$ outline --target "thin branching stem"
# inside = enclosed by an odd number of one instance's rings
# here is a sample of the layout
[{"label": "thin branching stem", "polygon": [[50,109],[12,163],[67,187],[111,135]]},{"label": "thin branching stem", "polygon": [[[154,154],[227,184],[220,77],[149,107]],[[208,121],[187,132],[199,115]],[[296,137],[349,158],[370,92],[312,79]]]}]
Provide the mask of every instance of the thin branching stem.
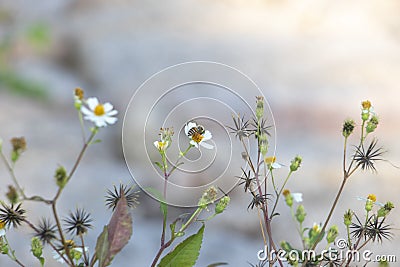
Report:
[{"label": "thin branching stem", "polygon": [[[69,254],[70,251],[65,238],[61,224],[57,211],[56,205],[59,198],[64,188],[60,187],[59,187],[57,192],[55,196],[52,201],[51,207],[52,207],[53,216],[56,222],[57,229],[60,236],[61,241],[64,247],[64,249],[71,265],[71,266],[75,266],[75,264],[72,257],[70,253]],[[78,167],[88,147],[91,143],[97,132],[97,128],[95,128],[89,138],[84,144],[67,178],[67,182],[71,179]]]},{"label": "thin branching stem", "polygon": [[290,177],[292,173],[292,171],[290,170],[282,186],[276,196],[276,200],[274,204],[273,208],[271,212],[271,216],[273,215],[275,211],[280,197]]},{"label": "thin branching stem", "polygon": [[8,171],[9,172],[14,184],[15,184],[16,187],[19,194],[24,198],[26,198],[26,196],[22,188],[19,184],[16,176],[14,170],[14,165],[11,165],[1,150],[0,155]]}]

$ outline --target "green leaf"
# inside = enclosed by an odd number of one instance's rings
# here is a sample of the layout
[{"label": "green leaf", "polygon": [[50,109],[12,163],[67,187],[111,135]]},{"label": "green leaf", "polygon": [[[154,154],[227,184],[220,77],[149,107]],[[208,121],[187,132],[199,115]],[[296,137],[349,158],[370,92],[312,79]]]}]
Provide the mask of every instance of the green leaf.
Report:
[{"label": "green leaf", "polygon": [[99,262],[99,266],[106,266],[104,263],[107,256],[109,250],[108,231],[108,227],[106,226],[105,225],[102,232],[99,236],[97,240],[96,246],[95,248],[96,256]]},{"label": "green leaf", "polygon": [[163,167],[161,163],[159,162],[154,162],[156,166],[157,165],[160,169],[161,170],[163,170]]},{"label": "green leaf", "polygon": [[176,246],[174,250],[163,257],[159,263],[158,267],[167,267],[182,266],[189,267],[194,266],[198,258],[200,251],[202,243],[203,235],[205,226],[203,225],[196,234],[190,236],[182,242],[177,246]]},{"label": "green leaf", "polygon": [[97,140],[92,140],[94,141],[90,142],[91,146],[93,144],[101,143],[103,141],[100,139],[95,139]]}]

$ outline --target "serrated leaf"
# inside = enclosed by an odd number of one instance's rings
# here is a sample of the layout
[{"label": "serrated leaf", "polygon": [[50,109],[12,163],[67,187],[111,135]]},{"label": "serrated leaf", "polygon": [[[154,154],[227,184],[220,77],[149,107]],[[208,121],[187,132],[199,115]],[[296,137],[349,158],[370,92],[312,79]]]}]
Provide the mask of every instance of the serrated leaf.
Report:
[{"label": "serrated leaf", "polygon": [[121,197],[116,206],[116,208],[108,225],[108,234],[109,250],[106,258],[104,262],[105,266],[110,265],[115,255],[119,253],[122,249],[128,242],[132,234],[132,226],[133,224],[131,215],[129,211],[129,207],[125,196],[122,191]]},{"label": "serrated leaf", "polygon": [[205,226],[203,225],[196,234],[190,236],[178,245],[176,246],[174,250],[169,253],[162,258],[158,266],[159,267],[167,267],[182,266],[189,267],[194,266],[198,258],[202,243],[203,235]]},{"label": "serrated leaf", "polygon": [[97,239],[96,247],[95,248],[96,256],[99,262],[99,266],[103,267],[105,262],[105,260],[108,254],[109,250],[108,231],[108,227],[106,226],[105,225],[102,232]]}]

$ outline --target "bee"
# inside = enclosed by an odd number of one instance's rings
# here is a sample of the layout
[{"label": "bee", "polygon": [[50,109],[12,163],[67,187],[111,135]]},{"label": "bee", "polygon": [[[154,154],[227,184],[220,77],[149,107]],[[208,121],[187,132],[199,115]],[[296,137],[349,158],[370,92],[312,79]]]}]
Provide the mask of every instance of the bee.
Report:
[{"label": "bee", "polygon": [[192,127],[188,132],[188,136],[190,137],[197,133],[198,134],[203,135],[205,132],[205,128],[201,125],[197,125],[196,127]]}]

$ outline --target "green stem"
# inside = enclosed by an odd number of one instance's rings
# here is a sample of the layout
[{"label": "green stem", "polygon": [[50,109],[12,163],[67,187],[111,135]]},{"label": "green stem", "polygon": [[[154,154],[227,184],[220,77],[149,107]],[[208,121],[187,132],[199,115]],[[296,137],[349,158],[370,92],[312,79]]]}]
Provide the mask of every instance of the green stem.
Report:
[{"label": "green stem", "polygon": [[8,248],[7,255],[11,260],[15,262],[20,266],[25,267],[25,265],[20,262],[15,255],[15,252],[11,247],[6,236],[2,236],[4,237],[0,237],[0,238],[4,238],[3,239],[7,245]]},{"label": "green stem", "polygon": [[204,208],[198,207],[196,210],[185,224],[181,226],[180,230],[179,231],[179,232],[183,232],[198,216],[203,209]]},{"label": "green stem", "polygon": [[271,216],[273,215],[275,211],[280,197],[290,177],[292,173],[292,171],[290,170],[282,186],[277,195],[276,200],[273,207],[271,214]]}]

